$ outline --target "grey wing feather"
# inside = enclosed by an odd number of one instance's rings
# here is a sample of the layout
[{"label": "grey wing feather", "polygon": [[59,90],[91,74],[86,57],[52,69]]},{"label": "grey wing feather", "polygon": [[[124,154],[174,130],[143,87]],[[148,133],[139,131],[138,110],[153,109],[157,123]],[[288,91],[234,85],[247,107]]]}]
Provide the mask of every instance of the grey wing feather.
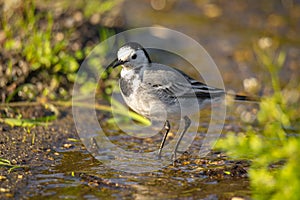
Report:
[{"label": "grey wing feather", "polygon": [[192,84],[193,91],[195,92],[196,96],[202,98],[206,99],[206,98],[210,99],[223,96],[224,94],[225,96],[225,91],[221,89],[216,88],[208,86],[205,84],[197,81],[189,77],[188,76],[191,86]]},{"label": "grey wing feather", "polygon": [[224,90],[212,87],[209,86],[194,79],[190,77],[180,70],[178,69],[174,69],[183,76],[184,76],[191,86],[194,92],[193,96],[194,95],[195,95],[200,98],[207,99],[215,98],[216,97],[220,97],[226,94]]},{"label": "grey wing feather", "polygon": [[207,85],[193,79],[184,73],[177,69],[172,68],[162,65],[156,65],[155,67],[153,66],[148,70],[144,72],[143,78],[145,83],[152,88],[153,92],[155,92],[163,99],[172,99],[181,97],[192,98],[196,98],[194,97],[200,98],[204,100],[222,96],[225,94],[224,90],[219,89],[207,86]]}]

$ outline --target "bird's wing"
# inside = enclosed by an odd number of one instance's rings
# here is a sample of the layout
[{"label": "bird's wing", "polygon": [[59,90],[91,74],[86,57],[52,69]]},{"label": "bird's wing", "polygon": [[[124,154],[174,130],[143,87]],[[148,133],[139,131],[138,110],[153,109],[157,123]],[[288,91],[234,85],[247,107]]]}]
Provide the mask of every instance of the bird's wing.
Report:
[{"label": "bird's wing", "polygon": [[151,67],[144,71],[143,78],[143,82],[155,92],[163,98],[178,98],[182,97],[189,98],[196,98],[194,97],[200,98],[204,100],[222,96],[226,93],[223,90],[210,87],[205,84],[195,80],[190,77],[182,72],[176,69],[171,68],[164,65],[160,65],[156,64],[155,67]]}]

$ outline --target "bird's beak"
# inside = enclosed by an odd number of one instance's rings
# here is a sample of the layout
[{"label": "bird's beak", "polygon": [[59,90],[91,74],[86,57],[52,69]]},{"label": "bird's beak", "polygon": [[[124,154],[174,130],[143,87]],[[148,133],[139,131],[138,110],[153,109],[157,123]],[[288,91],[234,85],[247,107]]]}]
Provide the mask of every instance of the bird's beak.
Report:
[{"label": "bird's beak", "polygon": [[114,68],[125,63],[126,61],[119,60],[116,58],[112,63],[108,65],[108,68]]}]

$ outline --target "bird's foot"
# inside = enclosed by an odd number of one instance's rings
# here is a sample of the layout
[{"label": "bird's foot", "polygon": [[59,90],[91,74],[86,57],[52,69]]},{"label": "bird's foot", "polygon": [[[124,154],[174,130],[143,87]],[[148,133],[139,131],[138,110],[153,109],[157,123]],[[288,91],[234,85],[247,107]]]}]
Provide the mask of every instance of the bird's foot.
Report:
[{"label": "bird's foot", "polygon": [[160,160],[161,159],[162,149],[161,147],[158,151],[157,158]]},{"label": "bird's foot", "polygon": [[186,152],[187,151],[180,151],[176,150],[178,151],[173,151],[171,157],[171,159],[174,166],[176,163],[178,163],[177,153],[182,154]]}]

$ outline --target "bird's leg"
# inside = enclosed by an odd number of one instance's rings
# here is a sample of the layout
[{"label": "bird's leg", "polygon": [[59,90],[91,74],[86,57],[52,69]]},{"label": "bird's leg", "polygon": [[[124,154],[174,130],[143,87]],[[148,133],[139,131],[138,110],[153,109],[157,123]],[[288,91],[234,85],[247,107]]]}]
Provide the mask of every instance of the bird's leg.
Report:
[{"label": "bird's leg", "polygon": [[163,148],[168,134],[170,129],[170,124],[168,120],[167,119],[164,125],[165,133],[160,145],[158,153],[158,157],[160,160],[161,156],[162,148]]},{"label": "bird's leg", "polygon": [[173,161],[173,163],[176,161],[177,157],[178,148],[183,137],[189,127],[191,123],[191,120],[186,116],[184,117],[185,125],[184,130],[181,132],[175,146],[174,150],[172,154],[172,157],[171,157]]}]

